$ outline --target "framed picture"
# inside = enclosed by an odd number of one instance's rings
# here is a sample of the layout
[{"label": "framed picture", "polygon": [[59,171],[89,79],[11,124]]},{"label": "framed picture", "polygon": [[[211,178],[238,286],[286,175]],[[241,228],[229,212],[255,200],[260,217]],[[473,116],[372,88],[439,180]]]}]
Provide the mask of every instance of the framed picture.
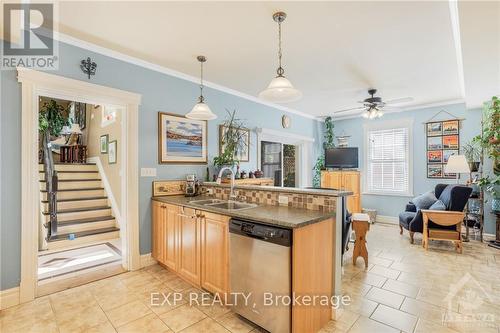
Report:
[{"label": "framed picture", "polygon": [[459,153],[459,151],[457,150],[443,150],[443,163],[447,163],[450,156],[454,155],[458,155]]},{"label": "framed picture", "polygon": [[442,163],[443,159],[443,152],[442,150],[438,150],[436,151],[428,151],[427,163],[431,164],[432,163]]},{"label": "framed picture", "polygon": [[431,123],[427,123],[427,136],[438,136],[442,135],[442,122],[429,122]]},{"label": "framed picture", "polygon": [[443,176],[443,168],[442,164],[437,164],[435,165],[428,165],[427,173],[427,177],[430,178],[442,178]]},{"label": "framed picture", "polygon": [[449,121],[444,121],[443,124],[443,135],[447,135],[458,134],[459,132],[459,120],[453,120]]},{"label": "framed picture", "polygon": [[443,136],[443,149],[458,149],[459,145],[459,140],[458,135],[450,135],[448,136]]},{"label": "framed picture", "polygon": [[159,163],[207,163],[207,125],[206,121],[188,119],[183,116],[160,112],[158,114],[158,145]]},{"label": "framed picture", "polygon": [[[236,153],[235,156],[236,159],[242,162],[249,162],[249,157],[250,135],[250,129],[241,129],[240,132],[244,143],[241,146]],[[221,155],[224,150],[223,138],[228,127],[220,124],[219,129],[219,154]]]},{"label": "framed picture", "polygon": [[117,162],[117,141],[115,140],[108,143],[108,163],[111,164],[116,164]]},{"label": "framed picture", "polygon": [[439,150],[443,149],[442,140],[442,136],[439,136],[435,137],[428,137],[427,142],[427,150]]},{"label": "framed picture", "polygon": [[459,142],[460,120],[458,119],[452,119],[454,120],[435,121],[429,122],[425,124],[425,129],[427,137],[427,150],[426,154],[427,168],[427,178],[455,178],[457,174],[448,174],[444,172],[447,163],[450,156],[459,154]]},{"label": "framed picture", "polygon": [[107,154],[108,152],[109,135],[107,134],[105,135],[100,136],[100,153],[103,154]]}]

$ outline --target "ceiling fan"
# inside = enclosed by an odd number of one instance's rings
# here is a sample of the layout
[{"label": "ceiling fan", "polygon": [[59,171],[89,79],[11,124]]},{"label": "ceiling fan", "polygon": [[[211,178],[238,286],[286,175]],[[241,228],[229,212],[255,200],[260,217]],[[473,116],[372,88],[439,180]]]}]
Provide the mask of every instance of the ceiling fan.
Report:
[{"label": "ceiling fan", "polygon": [[335,115],[346,112],[357,110],[364,110],[362,116],[369,119],[380,118],[384,114],[383,109],[398,109],[390,104],[395,104],[408,102],[413,101],[413,97],[406,97],[383,101],[381,97],[374,96],[378,90],[374,89],[369,89],[367,94],[371,95],[370,97],[358,102],[363,105],[353,108],[345,109],[334,112]]}]

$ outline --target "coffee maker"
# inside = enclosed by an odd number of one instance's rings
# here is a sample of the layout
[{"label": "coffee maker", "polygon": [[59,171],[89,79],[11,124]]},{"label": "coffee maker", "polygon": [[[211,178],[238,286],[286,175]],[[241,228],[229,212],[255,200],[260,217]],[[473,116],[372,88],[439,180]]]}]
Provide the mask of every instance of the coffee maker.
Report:
[{"label": "coffee maker", "polygon": [[185,196],[189,197],[192,196],[196,196],[197,194],[197,183],[196,176],[193,174],[191,174],[186,176],[186,183],[185,192]]}]

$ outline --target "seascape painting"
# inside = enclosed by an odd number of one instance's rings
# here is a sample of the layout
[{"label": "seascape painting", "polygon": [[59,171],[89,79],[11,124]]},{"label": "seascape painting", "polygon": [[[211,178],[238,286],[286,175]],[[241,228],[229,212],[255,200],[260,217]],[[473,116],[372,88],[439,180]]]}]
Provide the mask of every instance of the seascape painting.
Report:
[{"label": "seascape painting", "polygon": [[181,116],[164,113],[159,113],[159,163],[206,163],[207,159],[206,146],[207,141],[206,134],[206,121],[192,120]]}]

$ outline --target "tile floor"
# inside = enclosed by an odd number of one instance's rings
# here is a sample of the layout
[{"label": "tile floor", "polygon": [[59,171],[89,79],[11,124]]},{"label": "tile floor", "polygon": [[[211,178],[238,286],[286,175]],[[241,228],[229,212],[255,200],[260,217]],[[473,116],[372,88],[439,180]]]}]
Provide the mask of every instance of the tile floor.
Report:
[{"label": "tile floor", "polygon": [[[400,236],[397,227],[378,225],[373,225],[367,237],[370,261],[367,271],[361,258],[354,266],[350,256],[352,249],[346,255],[343,276],[343,294],[351,296],[351,303],[340,310],[338,321],[331,321],[321,333],[340,332],[389,332],[426,333],[499,332],[500,316],[500,252],[477,242],[464,243],[464,255],[455,254],[451,245],[432,243],[428,253],[421,249],[419,237],[414,245],[409,244],[407,235]],[[261,332],[254,325],[240,318],[228,309],[218,305],[190,305],[183,301],[172,304],[172,293],[168,302],[163,302],[163,297],[151,303],[151,292],[179,292],[185,295],[201,292],[166,270],[156,265],[134,272],[129,272],[37,299],[33,302],[21,305],[0,312],[0,333],[19,332],[61,333],[70,332],[232,332],[236,333]],[[449,292],[456,283],[456,288]]]}]

